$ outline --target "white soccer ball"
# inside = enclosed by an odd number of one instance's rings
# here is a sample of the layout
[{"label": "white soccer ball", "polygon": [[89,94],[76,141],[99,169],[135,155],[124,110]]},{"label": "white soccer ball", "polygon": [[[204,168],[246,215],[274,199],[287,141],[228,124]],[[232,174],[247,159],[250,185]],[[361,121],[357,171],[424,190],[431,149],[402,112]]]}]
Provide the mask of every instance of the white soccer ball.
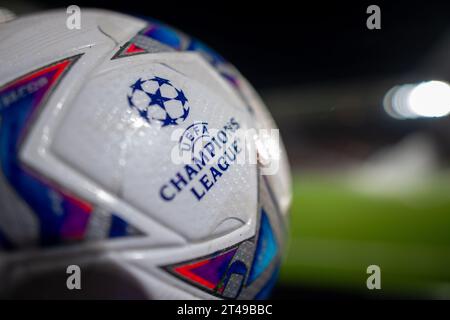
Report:
[{"label": "white soccer ball", "polygon": [[[257,94],[233,66],[200,42],[163,25],[108,11],[82,9],[79,29],[68,24],[66,10],[57,10],[21,17],[0,25],[0,293],[7,297],[75,297],[179,299],[244,298],[266,298],[276,277],[284,245],[290,199],[290,175],[284,148],[261,133],[260,129],[276,129],[274,122]],[[254,132],[244,139],[241,132]]]}]

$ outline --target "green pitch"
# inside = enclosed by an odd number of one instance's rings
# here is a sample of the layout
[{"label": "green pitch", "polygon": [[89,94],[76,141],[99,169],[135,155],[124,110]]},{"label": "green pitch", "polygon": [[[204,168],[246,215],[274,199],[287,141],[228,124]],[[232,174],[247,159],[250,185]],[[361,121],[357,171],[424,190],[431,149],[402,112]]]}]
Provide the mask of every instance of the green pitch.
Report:
[{"label": "green pitch", "polygon": [[302,286],[323,286],[329,288],[341,288],[366,290],[367,266],[374,264],[381,267],[381,281],[383,292],[442,298],[450,298],[450,174],[443,174],[423,182],[422,190],[396,196],[392,195],[373,195],[361,192],[350,186],[343,177],[296,174],[293,183],[293,203],[291,212],[289,248],[281,272],[280,282],[284,284]]}]

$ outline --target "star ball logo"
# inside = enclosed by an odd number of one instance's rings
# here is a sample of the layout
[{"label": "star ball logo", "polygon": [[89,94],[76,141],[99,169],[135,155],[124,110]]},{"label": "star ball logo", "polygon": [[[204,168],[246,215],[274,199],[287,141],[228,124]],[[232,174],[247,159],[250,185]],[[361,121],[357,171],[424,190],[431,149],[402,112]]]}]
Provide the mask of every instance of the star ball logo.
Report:
[{"label": "star ball logo", "polygon": [[162,127],[173,125],[178,125],[186,120],[189,114],[190,109],[187,98],[182,90],[177,88],[167,79],[158,76],[154,76],[147,79],[138,78],[130,87],[130,92],[127,96],[129,107],[135,110],[146,122],[150,123],[154,121],[161,123]]}]

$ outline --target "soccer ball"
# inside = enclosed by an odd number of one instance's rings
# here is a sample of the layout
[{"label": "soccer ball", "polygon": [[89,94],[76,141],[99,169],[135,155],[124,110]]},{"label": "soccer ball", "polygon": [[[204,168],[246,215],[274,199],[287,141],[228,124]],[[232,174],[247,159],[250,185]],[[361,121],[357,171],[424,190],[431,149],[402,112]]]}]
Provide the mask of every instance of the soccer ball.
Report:
[{"label": "soccer ball", "polygon": [[[82,9],[80,29],[65,24],[68,16],[65,10],[56,10],[19,18],[0,24],[0,295],[7,297],[62,298],[243,299],[266,298],[275,282],[285,242],[290,194],[290,173],[283,145],[276,149],[259,133],[261,129],[277,129],[271,116],[253,89],[232,65],[202,43],[162,24],[102,10]],[[277,158],[278,164],[274,172],[264,174],[265,169]],[[174,155],[185,154],[191,162],[174,161]],[[253,139],[241,139],[240,132],[254,131]],[[244,154],[258,161],[237,161]]]}]

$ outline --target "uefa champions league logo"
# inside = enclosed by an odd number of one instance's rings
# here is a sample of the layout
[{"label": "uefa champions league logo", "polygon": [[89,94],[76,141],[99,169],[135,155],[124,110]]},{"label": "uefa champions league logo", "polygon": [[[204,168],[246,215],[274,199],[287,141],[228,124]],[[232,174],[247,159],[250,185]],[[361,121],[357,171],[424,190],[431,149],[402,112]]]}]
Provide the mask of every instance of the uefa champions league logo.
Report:
[{"label": "uefa champions league logo", "polygon": [[155,121],[159,122],[162,126],[177,125],[185,121],[189,114],[190,109],[187,98],[182,90],[177,88],[167,79],[156,76],[146,79],[138,78],[130,87],[130,92],[127,96],[129,106],[136,111],[148,123]]}]

